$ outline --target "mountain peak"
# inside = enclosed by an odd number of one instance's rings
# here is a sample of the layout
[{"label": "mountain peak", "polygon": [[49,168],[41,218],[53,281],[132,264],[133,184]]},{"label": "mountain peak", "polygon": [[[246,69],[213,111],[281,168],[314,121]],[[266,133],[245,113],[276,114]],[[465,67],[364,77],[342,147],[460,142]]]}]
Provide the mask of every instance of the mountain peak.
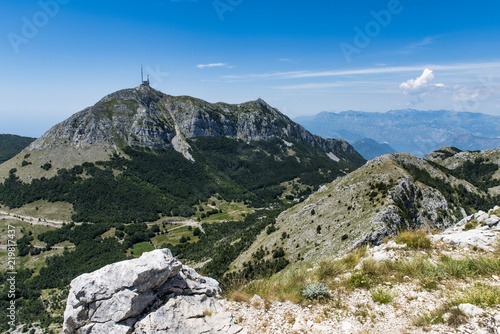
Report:
[{"label": "mountain peak", "polygon": [[259,99],[239,104],[213,103],[189,96],[170,96],[147,85],[143,84],[133,88],[119,90],[104,97],[94,105],[76,113],[62,122],[54,126],[27,148],[25,154],[43,151],[47,157],[50,152],[55,153],[49,158],[55,166],[54,160],[59,161],[61,156],[67,156],[68,161],[57,167],[64,167],[76,159],[80,163],[104,160],[128,146],[139,147],[174,149],[183,154],[186,159],[194,161],[190,153],[189,141],[201,137],[225,137],[246,142],[277,139],[306,143],[318,148],[328,154],[332,153],[335,157],[349,161],[354,157],[357,164],[365,161],[345,140],[324,139],[309,132],[263,100]]}]

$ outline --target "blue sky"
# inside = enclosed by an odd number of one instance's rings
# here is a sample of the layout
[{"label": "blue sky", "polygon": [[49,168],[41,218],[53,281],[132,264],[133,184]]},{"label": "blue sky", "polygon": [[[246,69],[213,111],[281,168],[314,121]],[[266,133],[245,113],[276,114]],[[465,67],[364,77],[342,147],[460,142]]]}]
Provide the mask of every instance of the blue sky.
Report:
[{"label": "blue sky", "polygon": [[486,113],[500,116],[500,1],[484,1],[478,4],[468,1],[384,0],[359,1],[227,0],[146,0],[140,1],[50,0],[32,1],[3,1],[0,13],[0,59],[2,66],[0,81],[0,132],[39,136],[52,126],[114,91],[137,86],[140,80],[140,65],[143,64],[155,88],[172,95],[191,95],[212,102],[222,101],[236,103],[262,98],[289,116],[311,115],[324,111],[362,110],[371,111],[411,108],[422,110],[445,109]]}]

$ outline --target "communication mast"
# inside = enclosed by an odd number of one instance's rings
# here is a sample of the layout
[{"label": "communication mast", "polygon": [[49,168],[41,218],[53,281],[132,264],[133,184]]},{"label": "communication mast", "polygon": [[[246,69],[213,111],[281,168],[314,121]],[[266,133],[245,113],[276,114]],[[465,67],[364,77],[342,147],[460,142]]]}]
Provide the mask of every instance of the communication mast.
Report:
[{"label": "communication mast", "polygon": [[142,85],[150,86],[150,82],[149,75],[147,75],[147,79],[148,80],[144,81],[143,71],[143,67],[141,64],[141,79]]}]

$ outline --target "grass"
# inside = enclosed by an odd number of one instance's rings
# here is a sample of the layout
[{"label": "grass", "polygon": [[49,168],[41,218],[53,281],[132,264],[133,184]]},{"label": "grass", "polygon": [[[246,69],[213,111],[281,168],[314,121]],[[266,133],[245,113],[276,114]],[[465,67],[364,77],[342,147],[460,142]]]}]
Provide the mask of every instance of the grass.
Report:
[{"label": "grass", "polygon": [[393,297],[391,293],[388,291],[381,288],[377,288],[379,289],[373,290],[371,293],[372,299],[375,303],[376,302],[383,304],[387,304],[393,301]]},{"label": "grass", "polygon": [[57,202],[51,203],[47,201],[43,200],[38,200],[38,201],[31,203],[25,205],[17,209],[10,210],[11,214],[27,216],[50,219],[71,221],[71,217],[74,213],[72,204],[64,202]]},{"label": "grass", "polygon": [[233,300],[249,300],[255,293],[265,299],[284,301],[289,300],[295,303],[301,303],[305,301],[302,291],[304,287],[308,282],[308,275],[307,268],[303,267],[299,267],[285,272],[281,272],[272,276],[269,278],[257,280],[252,282],[247,285],[243,285],[244,282],[238,282],[232,290],[228,291],[228,297]]},{"label": "grass", "polygon": [[188,226],[181,226],[183,227],[176,228],[169,231],[168,233],[159,235],[151,239],[151,240],[156,247],[161,248],[164,244],[169,243],[175,246],[175,245],[179,244],[179,240],[183,237],[192,239],[187,242],[189,243],[193,243],[198,241],[198,236],[193,236],[193,231],[188,230]]},{"label": "grass", "polygon": [[441,306],[430,312],[426,312],[422,315],[417,317],[414,321],[413,324],[417,326],[426,326],[438,324],[447,324],[455,328],[467,322],[467,318],[465,314],[458,308],[456,302],[446,302]]},{"label": "grass", "polygon": [[492,286],[484,284],[476,284],[473,288],[467,289],[464,294],[456,298],[454,301],[455,304],[469,303],[480,307],[489,306],[495,306],[500,304],[500,287],[496,286]]},{"label": "grass", "polygon": [[[246,214],[252,213],[256,210],[250,208],[243,203],[229,202],[231,203],[211,197],[208,201],[210,205],[206,204],[202,205],[203,211],[197,211],[194,218],[200,218],[203,223],[204,222],[214,222],[230,220],[236,220],[234,221],[242,220]],[[203,219],[201,219],[201,213],[209,211],[215,208],[222,210],[222,213],[215,214]],[[211,203],[214,202],[215,206],[211,205]]]},{"label": "grass", "polygon": [[395,240],[398,243],[402,243],[406,244],[408,249],[431,249],[431,242],[427,235],[425,231],[405,231],[398,235]]},{"label": "grass", "polygon": [[[285,270],[268,278],[254,281],[245,286],[246,282],[238,282],[233,288],[229,287],[229,298],[242,301],[247,300],[255,294],[267,299],[283,301],[288,300],[297,303],[311,302],[301,293],[306,285],[313,283],[323,284],[333,291],[340,289],[348,293],[356,289],[370,289],[373,301],[381,303],[390,303],[394,297],[387,288],[380,286],[386,282],[398,283],[405,282],[409,279],[419,283],[422,288],[429,291],[438,290],[440,286],[454,280],[473,279],[495,275],[500,276],[500,256],[493,254],[489,255],[456,259],[444,255],[431,261],[430,255],[421,253],[422,238],[420,232],[413,232],[405,236],[406,240],[416,239],[417,249],[401,259],[377,262],[372,259],[364,259],[359,270],[353,271],[363,258],[366,252],[366,247],[361,247],[340,259],[330,260],[323,260],[316,265],[305,263],[296,264]],[[483,287],[479,285],[467,292],[457,296],[440,310],[424,315],[415,321],[424,325],[438,322],[455,324],[461,321],[460,315],[451,309],[460,303],[466,301],[480,305],[491,305],[500,303],[500,288]],[[500,254],[500,244],[495,252]],[[451,314],[441,319],[445,313]],[[342,276],[349,272],[351,276]]]},{"label": "grass", "polygon": [[138,257],[142,255],[142,253],[151,251],[155,249],[155,247],[151,244],[148,242],[142,242],[133,245],[133,255]]}]

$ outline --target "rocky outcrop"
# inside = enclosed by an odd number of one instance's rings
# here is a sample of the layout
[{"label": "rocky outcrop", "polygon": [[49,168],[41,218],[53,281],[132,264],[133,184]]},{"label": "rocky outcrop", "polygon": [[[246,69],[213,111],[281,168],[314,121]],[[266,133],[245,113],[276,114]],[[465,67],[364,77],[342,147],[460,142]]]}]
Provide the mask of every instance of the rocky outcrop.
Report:
[{"label": "rocky outcrop", "polygon": [[92,273],[79,276],[72,281],[64,317],[64,334],[89,334],[114,333],[118,334],[149,333],[237,333],[242,331],[242,327],[235,325],[230,313],[224,312],[216,298],[220,291],[218,282],[210,278],[200,276],[195,270],[183,265],[173,257],[169,249],[162,249],[143,254],[140,258],[108,265]]},{"label": "rocky outcrop", "polygon": [[492,251],[497,241],[500,228],[500,207],[497,206],[487,212],[481,211],[466,217],[455,225],[447,229],[443,233],[431,236],[432,240],[437,240],[458,246],[466,246],[480,248],[486,251]]}]

